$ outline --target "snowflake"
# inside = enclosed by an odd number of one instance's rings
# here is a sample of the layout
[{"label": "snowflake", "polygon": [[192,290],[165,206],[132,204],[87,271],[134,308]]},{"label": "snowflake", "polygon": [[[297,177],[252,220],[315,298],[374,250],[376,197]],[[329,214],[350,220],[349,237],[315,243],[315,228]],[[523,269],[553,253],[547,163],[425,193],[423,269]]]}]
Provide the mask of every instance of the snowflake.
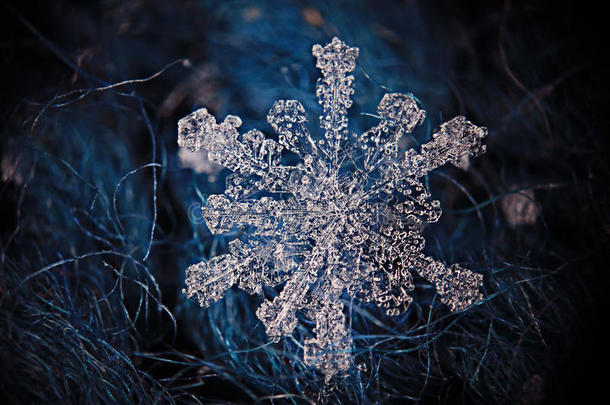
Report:
[{"label": "snowflake", "polygon": [[[441,301],[454,310],[462,310],[480,299],[482,276],[456,265],[448,266],[423,254],[424,240],[421,233],[425,224],[436,222],[441,215],[440,202],[433,200],[420,179],[432,170],[448,162],[459,165],[467,155],[476,156],[485,151],[481,141],[486,135],[486,129],[474,125],[461,116],[442,124],[431,140],[417,151],[412,149],[399,153],[399,139],[424,121],[425,114],[411,94],[386,93],[377,108],[381,123],[359,135],[348,131],[347,111],[351,104],[353,76],[348,74],[354,70],[359,50],[335,38],[329,44],[312,48],[323,77],[318,80],[316,93],[323,108],[320,123],[325,139],[314,139],[308,130],[305,110],[298,100],[281,100],[274,103],[266,119],[278,135],[278,142],[267,138],[256,128],[240,135],[238,129],[242,122],[238,116],[228,115],[221,124],[203,107],[180,120],[178,145],[192,151],[206,149],[211,160],[231,170],[224,195],[211,195],[201,212],[211,232],[217,234],[237,229],[244,230],[242,238],[229,242],[229,252],[187,268],[185,295],[196,298],[204,308],[221,299],[227,289],[235,285],[250,293],[262,293],[264,285],[272,287],[283,285],[280,293],[271,300],[265,300],[256,312],[272,342],[291,334],[297,325],[297,311],[315,322],[314,337],[304,341],[304,362],[321,370],[328,379],[350,367],[352,340],[346,324],[342,294],[382,307],[390,317],[405,312],[412,300],[409,294],[414,288],[411,271],[415,271],[435,286]],[[301,161],[296,165],[281,165],[283,150],[294,153]]]}]

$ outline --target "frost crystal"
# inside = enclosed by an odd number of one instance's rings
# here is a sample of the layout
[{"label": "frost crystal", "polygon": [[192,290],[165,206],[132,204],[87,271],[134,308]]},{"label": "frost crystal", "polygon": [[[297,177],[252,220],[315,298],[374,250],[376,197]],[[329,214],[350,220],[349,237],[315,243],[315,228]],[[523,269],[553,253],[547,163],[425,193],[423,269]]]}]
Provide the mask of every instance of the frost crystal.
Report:
[{"label": "frost crystal", "polygon": [[[410,94],[386,93],[378,106],[379,124],[360,135],[348,132],[347,111],[351,104],[353,76],[358,50],[335,38],[327,46],[314,45],[313,52],[323,76],[318,82],[316,92],[323,109],[320,123],[325,139],[315,139],[308,130],[305,110],[298,100],[275,101],[266,119],[278,135],[278,141],[267,139],[258,129],[239,134],[240,118],[229,114],[221,124],[203,107],[180,120],[178,142],[180,147],[193,151],[206,148],[210,159],[234,172],[228,179],[225,194],[210,196],[201,212],[211,232],[217,234],[238,228],[244,231],[243,238],[230,241],[228,253],[191,266],[187,269],[185,294],[189,297],[195,296],[203,307],[222,299],[226,290],[235,285],[250,293],[262,293],[262,286],[284,286],[278,296],[262,303],[256,314],[263,323],[270,339],[274,341],[292,333],[297,324],[297,311],[315,322],[314,337],[305,341],[304,362],[323,371],[327,379],[350,366],[352,342],[341,295],[345,292],[356,299],[383,307],[388,315],[398,315],[407,309],[412,300],[409,294],[414,288],[411,271],[415,271],[435,286],[441,301],[454,310],[462,310],[480,299],[482,276],[454,264],[450,266],[423,254],[424,242],[421,232],[425,224],[436,222],[441,215],[440,202],[431,199],[420,178],[445,163],[460,164],[466,155],[476,156],[485,151],[481,142],[487,131],[459,116],[441,125],[431,140],[418,150],[398,151],[399,139],[424,121],[425,113]],[[294,152],[302,163],[290,166],[280,164],[283,149]]]}]

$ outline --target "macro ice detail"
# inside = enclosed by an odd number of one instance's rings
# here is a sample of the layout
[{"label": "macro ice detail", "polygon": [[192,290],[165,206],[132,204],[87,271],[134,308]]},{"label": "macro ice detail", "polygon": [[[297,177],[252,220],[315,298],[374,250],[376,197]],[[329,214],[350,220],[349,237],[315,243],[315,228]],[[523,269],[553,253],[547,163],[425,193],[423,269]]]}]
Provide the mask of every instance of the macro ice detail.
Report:
[{"label": "macro ice detail", "polygon": [[[201,212],[212,234],[241,230],[241,237],[229,243],[229,252],[187,268],[185,295],[195,297],[204,308],[223,298],[225,291],[235,285],[252,294],[263,294],[263,286],[282,288],[278,295],[263,302],[256,312],[272,342],[291,334],[297,325],[297,312],[315,322],[314,336],[304,342],[304,362],[321,370],[328,379],[350,367],[352,342],[346,319],[343,295],[382,307],[390,317],[402,313],[409,307],[414,286],[411,271],[416,272],[435,286],[441,301],[452,310],[462,310],[479,300],[482,276],[454,264],[449,266],[422,253],[425,243],[421,233],[425,225],[437,221],[441,214],[440,203],[432,198],[420,178],[447,162],[458,165],[468,156],[477,156],[485,151],[482,143],[487,131],[458,116],[441,125],[430,141],[419,148],[399,151],[399,139],[424,121],[425,114],[411,94],[386,93],[377,107],[380,123],[361,134],[349,132],[347,112],[352,103],[354,71],[359,50],[335,38],[325,46],[315,45],[312,52],[322,73],[316,92],[324,111],[319,120],[325,139],[318,139],[309,132],[305,110],[298,100],[278,100],[270,109],[267,119],[279,140],[268,139],[256,129],[240,134],[241,119],[230,114],[220,124],[204,107],[179,120],[178,145],[190,151],[206,149],[210,160],[234,172],[228,177],[225,194],[210,196]],[[282,165],[282,151],[292,152],[300,159],[297,165]]]}]

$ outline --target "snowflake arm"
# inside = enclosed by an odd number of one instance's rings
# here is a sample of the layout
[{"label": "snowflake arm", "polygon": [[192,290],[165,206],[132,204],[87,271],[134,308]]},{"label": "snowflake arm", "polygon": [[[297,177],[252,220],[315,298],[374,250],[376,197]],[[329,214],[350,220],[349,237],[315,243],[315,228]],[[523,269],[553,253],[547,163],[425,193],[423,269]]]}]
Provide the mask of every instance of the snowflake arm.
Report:
[{"label": "snowflake arm", "polygon": [[413,149],[408,150],[399,164],[404,171],[404,175],[412,177],[419,178],[424,176],[431,171],[449,162],[458,165],[464,155],[477,156],[485,152],[485,146],[480,142],[487,136],[487,129],[484,127],[479,127],[473,124],[462,116],[458,116],[441,125],[439,131],[433,134],[433,140],[421,146],[421,149],[419,154]]},{"label": "snowflake arm", "polygon": [[235,200],[243,198],[265,187],[270,192],[284,192],[291,172],[297,169],[278,165],[283,147],[272,139],[265,139],[264,135],[258,130],[252,130],[242,135],[236,130],[243,124],[239,117],[229,114],[222,123],[217,124],[215,118],[203,107],[179,121],[178,146],[194,152],[202,148],[207,149],[210,160],[221,165],[234,172],[236,176],[229,176],[225,193],[229,197]]},{"label": "snowflake arm", "polygon": [[348,123],[347,110],[352,104],[351,96],[354,92],[352,85],[355,77],[347,74],[354,70],[359,51],[358,48],[350,47],[336,37],[324,47],[317,45],[313,45],[312,52],[317,59],[316,67],[320,69],[323,77],[318,80],[316,91],[319,100],[319,104],[323,106],[324,115],[320,117],[320,125],[324,132],[327,145],[326,149],[333,165],[338,163],[340,150],[347,137],[347,129]]},{"label": "snowflake arm", "polygon": [[443,263],[421,254],[412,259],[412,264],[423,277],[434,285],[440,297],[441,302],[449,306],[452,311],[458,311],[466,308],[478,301],[483,297],[479,290],[482,285],[482,275],[465,269],[458,265],[454,264],[448,267]]},{"label": "snowflake arm", "polygon": [[201,262],[190,266],[186,271],[187,286],[183,291],[189,298],[196,297],[200,305],[206,307],[216,302],[224,297],[226,291],[236,283],[239,274],[243,271],[244,265],[239,263],[232,255],[227,254],[215,257],[207,262]]},{"label": "snowflake arm", "polygon": [[363,133],[359,139],[360,146],[366,152],[366,156],[364,166],[367,171],[373,170],[377,164],[384,160],[396,158],[398,150],[398,141],[405,134],[411,133],[415,127],[422,124],[426,116],[425,111],[419,108],[415,99],[410,94],[406,95],[398,93],[390,93],[384,95],[377,108],[377,112],[381,118],[381,122],[376,126]]},{"label": "snowflake arm", "polygon": [[324,300],[322,306],[316,309],[315,321],[316,325],[313,331],[317,337],[305,340],[304,345],[304,363],[312,365],[321,370],[326,376],[326,381],[339,370],[344,370],[349,367],[351,360],[352,341],[349,332],[345,326],[345,316],[343,312],[343,305],[341,301],[337,300]]},{"label": "snowflake arm", "polygon": [[272,300],[263,302],[256,312],[257,317],[262,321],[265,326],[266,333],[271,341],[278,342],[281,337],[292,333],[297,324],[296,311],[302,307],[303,299],[309,288],[309,280],[301,274],[300,277],[292,277],[287,283],[279,295]]},{"label": "snowflake arm", "polygon": [[300,102],[296,100],[280,100],[275,102],[273,106],[268,113],[267,120],[274,130],[279,136],[279,144],[302,157],[306,155],[318,155],[318,148],[314,140],[308,130],[306,126],[307,121],[304,108]]}]

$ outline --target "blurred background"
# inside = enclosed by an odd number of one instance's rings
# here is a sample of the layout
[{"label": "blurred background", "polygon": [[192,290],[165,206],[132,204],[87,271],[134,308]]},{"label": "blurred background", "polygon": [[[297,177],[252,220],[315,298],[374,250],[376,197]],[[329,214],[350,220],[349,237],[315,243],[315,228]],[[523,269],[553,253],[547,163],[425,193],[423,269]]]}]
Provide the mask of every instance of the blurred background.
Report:
[{"label": "blurred background", "polygon": [[[604,289],[610,236],[608,142],[608,114],[602,107],[608,66],[602,63],[603,14],[578,2],[452,1],[249,1],[165,0],[39,1],[2,1],[1,77],[0,188],[0,393],[5,403],[317,403],[525,404],[590,403],[606,383],[592,365],[601,362]],[[438,302],[430,286],[418,278],[414,303],[404,316],[389,319],[377,308],[355,303],[350,320],[355,341],[353,370],[325,386],[323,375],[302,365],[302,340],[311,334],[312,325],[303,322],[293,337],[270,345],[254,311],[263,298],[234,289],[220,302],[204,310],[181,294],[187,265],[222,254],[235,234],[212,236],[196,213],[206,196],[223,192],[227,172],[208,162],[205,154],[178,153],[177,120],[203,105],[221,121],[228,113],[241,116],[244,128],[272,132],[264,117],[275,99],[298,99],[304,104],[315,131],[318,108],[314,90],[318,72],[310,48],[335,36],[360,49],[350,124],[355,132],[375,125],[375,107],[385,92],[413,92],[427,111],[426,123],[413,135],[415,144],[427,141],[436,126],[460,113],[489,130],[487,153],[458,167],[445,166],[427,178],[433,197],[440,200],[445,214],[425,231],[428,254],[448,263],[459,263],[484,275],[484,302],[456,315]]]}]

